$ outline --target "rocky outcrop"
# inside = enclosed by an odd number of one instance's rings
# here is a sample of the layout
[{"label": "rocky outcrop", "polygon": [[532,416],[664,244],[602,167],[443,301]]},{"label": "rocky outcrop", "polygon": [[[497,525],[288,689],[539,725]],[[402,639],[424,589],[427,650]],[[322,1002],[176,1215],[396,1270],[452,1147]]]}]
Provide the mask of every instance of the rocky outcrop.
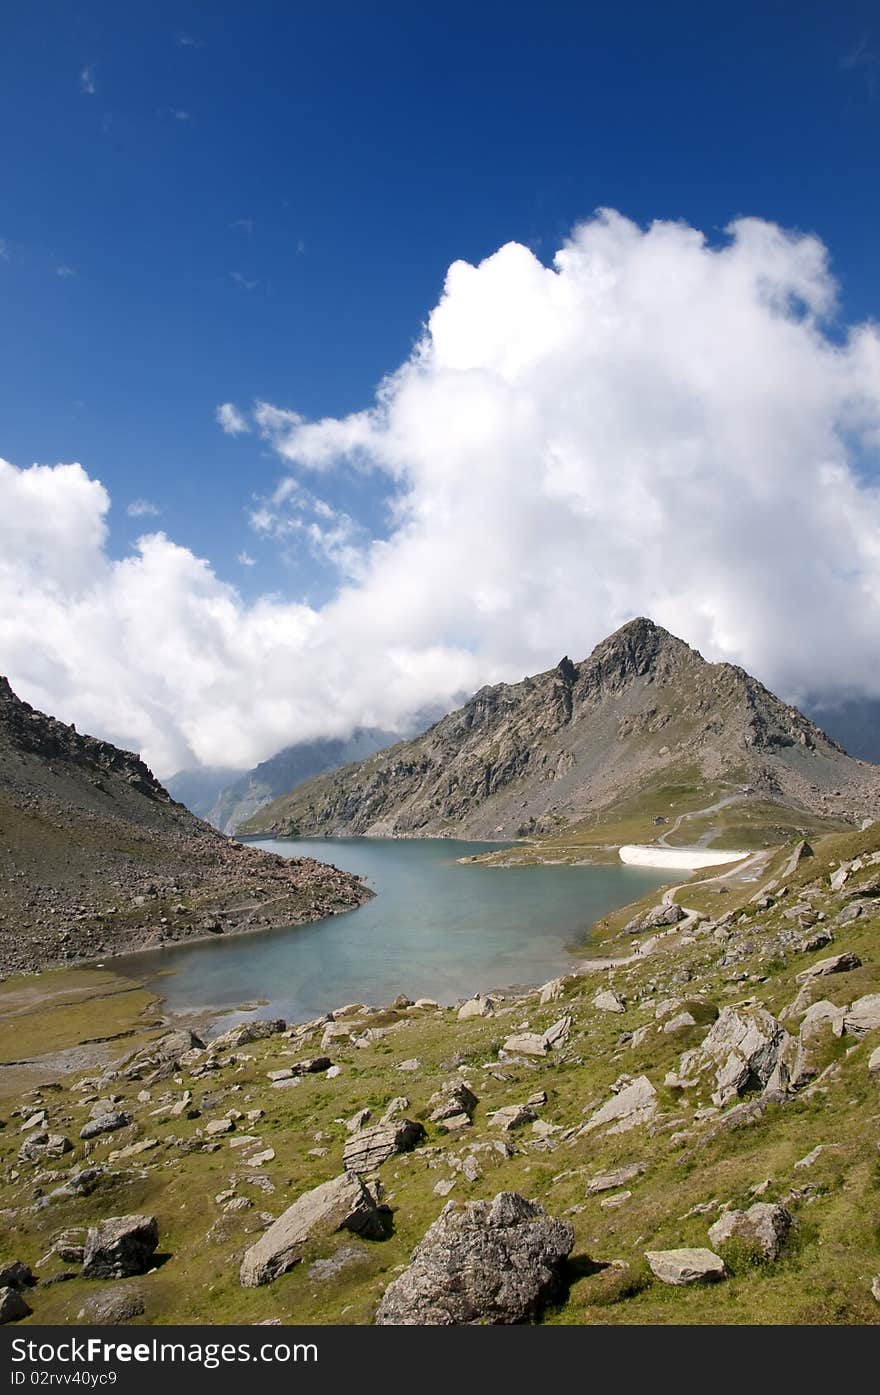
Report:
[{"label": "rocky outcrop", "polygon": [[361,1129],[351,1135],[346,1142],[343,1157],[345,1167],[353,1173],[362,1173],[372,1171],[393,1155],[411,1150],[425,1137],[425,1130],[420,1122],[404,1118],[388,1120],[369,1128]]},{"label": "rocky outcrop", "polygon": [[790,1040],[784,1027],[763,1006],[728,1006],[723,1009],[700,1046],[684,1054],[679,1064],[679,1079],[686,1080],[709,1068],[715,1071],[716,1087],[712,1095],[713,1105],[722,1107],[752,1090],[766,1088],[770,1081],[784,1048],[788,1048]]},{"label": "rocky outcrop", "polygon": [[302,1258],[304,1247],[310,1239],[345,1229],[366,1237],[380,1239],[385,1233],[386,1221],[372,1193],[352,1170],[301,1195],[265,1232],[245,1253],[240,1270],[240,1281],[243,1287],[257,1287],[270,1282],[295,1266]]},{"label": "rocky outcrop", "polygon": [[499,1193],[492,1202],[448,1203],[413,1253],[411,1265],[386,1289],[375,1318],[378,1325],[410,1325],[511,1324],[529,1321],[562,1290],[561,1268],[573,1245],[574,1235],[571,1225],[548,1216],[542,1207],[515,1193]]},{"label": "rocky outcrop", "polygon": [[578,664],[565,657],[555,668],[519,682],[486,687],[423,734],[342,769],[304,782],[260,811],[241,831],[310,835],[443,836],[514,837],[538,834],[614,807],[623,797],[653,781],[700,769],[708,783],[726,779],[784,805],[823,814],[880,813],[880,774],[849,756],[797,710],[780,701],[739,667],[707,663],[696,651],[649,620],[640,617],[623,626]]},{"label": "rocky outcrop", "polygon": [[160,1238],[156,1218],[142,1215],[129,1215],[109,1218],[88,1229],[83,1254],[83,1277],[96,1279],[121,1278],[144,1273],[150,1266]]}]

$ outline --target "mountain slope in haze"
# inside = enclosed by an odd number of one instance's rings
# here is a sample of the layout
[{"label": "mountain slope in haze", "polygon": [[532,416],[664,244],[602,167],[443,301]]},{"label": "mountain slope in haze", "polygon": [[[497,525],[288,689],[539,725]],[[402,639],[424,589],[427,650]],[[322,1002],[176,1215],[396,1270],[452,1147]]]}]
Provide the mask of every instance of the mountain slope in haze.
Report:
[{"label": "mountain slope in haze", "polygon": [[227,782],[203,815],[212,825],[226,833],[233,833],[272,800],[310,778],[361,760],[399,740],[399,734],[369,728],[355,730],[349,738],[328,738],[293,744],[239,777]]},{"label": "mountain slope in haze", "polygon": [[188,808],[193,813],[211,823],[210,812],[224,791],[241,777],[241,771],[234,768],[207,766],[181,769],[164,780],[165,787],[174,799]]},{"label": "mountain slope in haze", "polygon": [[545,830],[607,811],[655,779],[680,778],[684,771],[704,784],[732,781],[780,804],[824,816],[854,820],[880,813],[880,769],[853,759],[798,710],[782,702],[740,667],[707,663],[695,650],[646,618],[638,618],[605,640],[579,665],[565,657],[554,670],[515,683],[486,687],[419,737],[342,770],[309,781],[261,811],[241,831],[313,835],[512,837]]},{"label": "mountain slope in haze", "polygon": [[304,922],[361,904],[369,895],[359,879],[310,859],[288,860],[231,842],[174,801],[139,757],[79,732],[19,700],[5,679],[0,678],[0,974],[35,969],[52,963],[85,960],[204,935]]}]

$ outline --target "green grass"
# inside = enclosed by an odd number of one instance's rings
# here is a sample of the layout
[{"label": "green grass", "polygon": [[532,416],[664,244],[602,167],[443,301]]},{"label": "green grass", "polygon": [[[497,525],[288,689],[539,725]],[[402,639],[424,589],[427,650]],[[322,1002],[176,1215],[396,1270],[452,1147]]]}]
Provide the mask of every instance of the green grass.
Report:
[{"label": "green grass", "polygon": [[[866,1064],[876,1038],[822,1041],[818,1065],[835,1064],[839,1072],[824,1091],[769,1110],[758,1123],[707,1142],[712,1124],[693,1121],[694,1106],[708,1104],[708,1085],[685,1096],[662,1083],[683,1050],[700,1041],[717,1007],[753,995],[777,1013],[796,995],[795,974],[820,955],[799,955],[781,945],[785,907],[798,890],[822,877],[828,915],[841,903],[828,892],[827,872],[837,859],[880,847],[880,830],[823,839],[791,880],[789,898],[767,914],[747,909],[748,920],[727,943],[669,935],[664,952],[628,966],[576,979],[560,1000],[540,1008],[535,997],[507,1003],[496,1017],[459,1023],[454,1012],[390,1011],[381,1017],[391,1032],[367,1050],[335,1046],[330,1053],[343,1070],[335,1081],[312,1075],[290,1090],[269,1089],[266,1072],[316,1048],[316,1040],[287,1057],[288,1042],[277,1038],[241,1049],[236,1063],[191,1084],[202,1119],[156,1123],[134,1101],[140,1082],[114,1085],[139,1112],[135,1133],[159,1138],[157,1149],[142,1156],[143,1175],[128,1173],[84,1199],[18,1212],[15,1254],[34,1263],[62,1227],[142,1209],[157,1214],[166,1262],[138,1282],[148,1299],[144,1321],[155,1323],[257,1322],[270,1317],[297,1323],[370,1322],[381,1293],[446,1202],[433,1192],[437,1180],[457,1176],[451,1198],[490,1197],[502,1189],[519,1190],[572,1222],[576,1235],[566,1300],[544,1316],[548,1325],[595,1322],[628,1324],[877,1323],[880,1307],[870,1295],[871,1277],[880,1272],[877,1214],[879,1089]],[[463,1063],[480,1100],[469,1136],[451,1139],[429,1124],[427,1146],[384,1164],[379,1175],[393,1214],[393,1235],[383,1242],[364,1242],[344,1233],[316,1244],[294,1271],[262,1289],[241,1289],[237,1268],[264,1209],[276,1215],[306,1189],[340,1172],[346,1118],[366,1104],[377,1114],[395,1094],[409,1097],[411,1116],[427,1118],[429,1096]],[[764,1200],[782,1199],[796,1186],[803,1194],[791,1206],[798,1226],[780,1261],[767,1266],[731,1250],[729,1280],[709,1288],[670,1289],[652,1280],[644,1260],[645,1249],[708,1244],[707,1229],[717,1214],[686,1214],[705,1202],[751,1204],[751,1187],[770,1179]],[[657,1126],[612,1136],[599,1131],[546,1152],[534,1146],[529,1127],[509,1137],[516,1150],[510,1159],[479,1153],[484,1175],[471,1185],[452,1170],[449,1157],[496,1136],[488,1112],[544,1088],[549,1097],[540,1117],[566,1128],[577,1125],[623,1071],[650,1076],[663,1107]],[[215,1153],[182,1153],[174,1140],[193,1136],[208,1118],[258,1106],[266,1113],[253,1130],[277,1157],[262,1170],[276,1188],[270,1196],[241,1183],[254,1208],[224,1217],[213,1199],[242,1168],[225,1138]],[[823,979],[820,995],[840,1004],[880,988],[877,960],[878,915],[836,929],[833,951],[854,950],[863,968]],[[504,1038],[524,1022],[541,1031],[565,1011],[575,1019],[568,1052],[531,1065],[507,1063],[498,1079],[486,1069]],[[34,1292],[32,1323],[70,1323],[99,1285],[79,1278]],[[11,1118],[0,1138],[3,1207],[29,1207],[36,1196],[31,1169],[17,1171],[18,1121]],[[648,1166],[628,1187],[633,1196],[615,1211],[586,1196],[586,1181],[593,1173],[638,1159]],[[666,1035],[655,1025],[654,1004],[672,995],[686,1000],[702,1023],[683,1035]],[[75,1138],[86,1111],[75,1092],[47,1095],[53,1123]],[[356,1258],[330,1281],[310,1278],[310,1262],[342,1248]],[[626,1000],[626,1012],[617,1016],[592,1009],[591,998],[609,979]],[[99,1160],[121,1143],[118,1135],[94,1144],[88,1159]],[[619,1042],[620,1033],[651,1027],[640,1047]],[[809,1171],[793,1165],[820,1142],[824,1151]],[[181,1088],[170,1082],[154,1087],[154,1101]],[[719,962],[731,945],[741,954],[732,968]],[[397,1068],[411,1056],[422,1062],[415,1074]],[[71,1010],[60,997],[45,1018]],[[673,1142],[675,1129],[687,1130],[688,1139]],[[733,971],[751,976],[732,983]]]}]

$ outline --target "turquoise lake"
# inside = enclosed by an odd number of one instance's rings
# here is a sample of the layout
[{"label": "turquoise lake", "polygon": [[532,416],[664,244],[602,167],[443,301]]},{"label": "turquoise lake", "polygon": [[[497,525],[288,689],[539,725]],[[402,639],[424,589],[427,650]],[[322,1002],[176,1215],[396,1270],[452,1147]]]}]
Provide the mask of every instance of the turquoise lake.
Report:
[{"label": "turquoise lake", "polygon": [[228,1008],[230,1022],[240,1015],[234,1010],[246,1001],[266,1000],[259,1013],[301,1021],[351,1001],[386,1004],[399,993],[451,1003],[476,991],[540,983],[573,967],[594,923],[605,914],[640,897],[665,880],[657,871],[622,866],[547,866],[498,868],[460,864],[457,859],[487,850],[488,845],[444,839],[407,840],[371,839],[297,841],[266,839],[256,845],[289,857],[310,856],[363,875],[377,896],[361,908],[305,926],[277,929],[137,955],[128,960],[124,969],[161,993],[171,1013]]}]

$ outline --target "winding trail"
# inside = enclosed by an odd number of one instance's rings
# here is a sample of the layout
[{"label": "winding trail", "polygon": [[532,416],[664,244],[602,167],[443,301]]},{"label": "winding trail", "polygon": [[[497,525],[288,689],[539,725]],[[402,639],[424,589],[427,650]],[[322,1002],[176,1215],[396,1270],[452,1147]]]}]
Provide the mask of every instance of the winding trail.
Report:
[{"label": "winding trail", "polygon": [[[662,905],[671,905],[678,892],[692,887],[710,885],[722,882],[757,881],[769,862],[779,849],[771,848],[757,851],[728,871],[695,880],[690,880],[667,888],[662,897]],[[636,962],[659,949],[658,936],[652,935],[633,952],[625,956],[583,961],[576,972],[580,975],[622,967]],[[686,917],[672,927],[676,936],[691,929],[705,913],[695,908],[682,905]]]},{"label": "winding trail", "polygon": [[[684,821],[699,817],[716,813],[732,804],[743,801],[743,793],[736,793],[724,797],[712,805],[702,809],[689,811],[681,814],[676,817],[671,827],[660,837],[656,840],[658,846],[669,848],[668,839],[676,834]],[[697,848],[705,848],[715,833],[715,829],[710,829],[700,837],[693,846]]]}]

